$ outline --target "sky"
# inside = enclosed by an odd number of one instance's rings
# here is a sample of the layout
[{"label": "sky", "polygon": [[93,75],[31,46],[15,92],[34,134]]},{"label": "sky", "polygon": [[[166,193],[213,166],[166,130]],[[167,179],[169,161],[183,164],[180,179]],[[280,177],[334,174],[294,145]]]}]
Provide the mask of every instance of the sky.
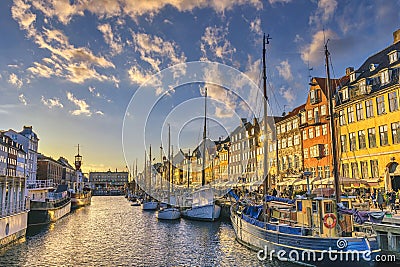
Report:
[{"label": "sky", "polygon": [[[252,87],[261,87],[262,34],[269,34],[271,38],[267,48],[267,76],[270,113],[277,115],[287,112],[306,101],[309,77],[325,77],[323,45],[327,38],[332,61],[332,78],[339,78],[344,75],[347,66],[358,68],[368,57],[390,45],[393,41],[392,33],[400,27],[400,1],[272,0],[162,0],[158,1],[136,0],[41,0],[2,0],[0,4],[0,129],[22,130],[23,125],[32,125],[39,138],[39,152],[57,159],[62,156],[72,161],[80,143],[84,171],[124,170],[138,159],[139,167],[143,164],[144,148],[153,143],[153,153],[159,155],[161,138],[165,149],[167,124],[171,125],[172,143],[176,150],[193,149],[201,138],[204,109],[204,87],[208,88],[208,103],[207,114],[210,118],[207,135],[213,139],[225,136],[240,123],[240,118],[260,116],[260,93]],[[192,78],[196,81],[189,84],[174,81],[165,86],[159,73],[175,78],[187,75],[191,62],[206,63],[205,70]],[[223,88],[228,83],[234,87],[245,80],[250,87],[246,87],[241,83],[239,93],[246,95],[243,99]],[[221,73],[229,67],[240,72],[232,76],[221,77]],[[245,106],[250,106],[252,112],[247,112]]]}]

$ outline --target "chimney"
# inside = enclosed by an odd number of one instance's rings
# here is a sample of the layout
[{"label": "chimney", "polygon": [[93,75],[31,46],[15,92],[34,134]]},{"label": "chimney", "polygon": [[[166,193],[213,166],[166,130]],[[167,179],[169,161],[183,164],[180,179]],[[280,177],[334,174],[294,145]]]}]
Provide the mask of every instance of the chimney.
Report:
[{"label": "chimney", "polygon": [[393,39],[394,39],[393,43],[396,43],[400,41],[400,29],[399,29],[393,32]]},{"label": "chimney", "polygon": [[347,67],[346,70],[346,76],[349,76],[351,72],[355,71],[354,70],[354,67]]},{"label": "chimney", "polygon": [[245,118],[241,118],[241,126],[244,126],[245,123],[247,123],[247,119]]}]

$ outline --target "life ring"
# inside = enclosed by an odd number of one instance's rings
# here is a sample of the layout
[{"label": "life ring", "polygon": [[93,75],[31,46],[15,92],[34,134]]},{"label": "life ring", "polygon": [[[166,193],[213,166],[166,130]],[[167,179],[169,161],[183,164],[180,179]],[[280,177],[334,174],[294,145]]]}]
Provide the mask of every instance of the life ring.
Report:
[{"label": "life ring", "polygon": [[[325,227],[326,227],[330,229],[334,228],[335,227],[337,223],[337,219],[335,215],[333,213],[329,213],[324,216],[324,223]],[[328,219],[330,218],[331,220]]]}]

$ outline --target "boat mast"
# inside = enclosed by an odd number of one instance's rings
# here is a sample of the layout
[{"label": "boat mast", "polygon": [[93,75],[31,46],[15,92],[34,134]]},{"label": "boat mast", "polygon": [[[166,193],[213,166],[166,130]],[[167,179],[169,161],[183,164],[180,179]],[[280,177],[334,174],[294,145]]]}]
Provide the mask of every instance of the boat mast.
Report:
[{"label": "boat mast", "polygon": [[338,155],[337,146],[336,131],[334,119],[334,108],[333,104],[334,90],[332,90],[331,85],[330,73],[329,66],[329,54],[330,56],[327,46],[328,40],[325,45],[325,59],[327,79],[327,89],[329,101],[329,112],[330,116],[329,117],[332,146],[333,156],[333,171],[335,191],[335,197],[336,203],[340,203],[340,190],[339,184],[338,161]]},{"label": "boat mast", "polygon": [[188,164],[187,169],[187,186],[189,189],[190,185],[190,164],[191,158],[190,154],[190,150],[189,148],[188,155],[188,161],[187,166]]},{"label": "boat mast", "polygon": [[206,156],[205,158],[206,143],[205,145],[206,139],[206,133],[207,111],[207,89],[205,86],[205,102],[204,107],[205,105],[204,114],[204,121],[203,138],[203,145],[202,162],[202,186],[206,185],[205,184],[205,162]]},{"label": "boat mast", "polygon": [[268,146],[267,119],[268,115],[267,113],[267,109],[268,99],[266,85],[266,44],[269,44],[269,38],[270,40],[269,33],[266,37],[264,33],[263,40],[263,62],[262,60],[263,66],[263,86],[264,102],[263,100],[264,106],[263,104],[264,110],[264,122],[263,127],[264,137],[263,148],[264,152],[263,163],[263,167],[264,189],[264,194],[266,194],[268,188],[272,187],[271,186],[270,181],[268,178]]},{"label": "boat mast", "polygon": [[169,129],[168,134],[168,204],[170,204],[170,192],[171,174],[171,153],[170,132],[170,125],[168,124]]},{"label": "boat mast", "polygon": [[151,197],[151,184],[152,180],[151,182],[152,178],[152,159],[151,146],[150,144],[149,153],[149,191],[148,189],[149,193],[150,197]]}]

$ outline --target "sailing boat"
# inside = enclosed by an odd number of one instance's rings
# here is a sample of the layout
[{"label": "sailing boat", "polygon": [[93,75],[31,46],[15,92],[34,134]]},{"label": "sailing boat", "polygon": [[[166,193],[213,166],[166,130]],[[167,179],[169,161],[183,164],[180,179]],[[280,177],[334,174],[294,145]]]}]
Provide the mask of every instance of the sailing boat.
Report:
[{"label": "sailing boat", "polygon": [[[142,210],[156,210],[158,207],[158,202],[152,199],[151,196],[151,189],[152,171],[152,166],[151,161],[152,163],[151,152],[151,147],[150,145],[150,150],[149,157],[150,161],[149,162],[149,185],[148,190],[149,192],[147,198],[146,197],[142,205]],[[144,170],[145,176],[145,182],[147,178],[146,173],[146,159],[145,162],[145,172]]]},{"label": "sailing boat", "polygon": [[[160,208],[160,209],[157,213],[157,218],[163,220],[175,220],[180,218],[181,214],[179,209],[173,206],[172,207],[171,199],[171,160],[170,145],[171,147],[170,140],[170,126],[169,124],[168,141],[168,205],[171,205],[170,207]],[[172,164],[173,166],[173,162],[172,160]]]},{"label": "sailing boat", "polygon": [[74,183],[74,187],[71,191],[70,189],[71,195],[71,207],[72,209],[76,209],[85,206],[90,205],[92,196],[90,187],[84,186],[83,177],[83,175],[81,169],[82,161],[82,157],[79,152],[79,143],[78,145],[78,153],[75,157],[76,179],[76,183]]},{"label": "sailing boat", "polygon": [[[362,266],[373,264],[374,257],[380,252],[376,236],[365,233],[358,235],[353,232],[352,216],[343,213],[338,216],[341,205],[339,197],[339,187],[335,186],[336,194],[335,199],[320,197],[305,197],[297,199],[284,199],[266,195],[262,205],[241,204],[237,195],[232,190],[228,193],[235,198],[236,202],[231,207],[231,220],[238,242],[250,248],[258,251],[258,256],[265,260],[277,255],[279,260],[289,261],[314,266],[335,265],[339,262],[344,266]],[[333,114],[333,103],[330,82],[327,45],[325,45],[329,102],[329,114]],[[263,44],[263,62],[264,96],[267,101],[266,90],[265,44],[268,44],[269,38],[264,35]],[[267,114],[266,101],[264,101],[264,133],[267,133]],[[345,231],[340,224],[340,218],[344,218],[349,224],[350,231]],[[333,115],[330,119],[332,142],[337,142],[334,134]],[[268,176],[264,165],[264,193],[268,180]],[[333,171],[336,183],[338,183],[337,167]],[[264,141],[264,152],[268,151],[266,141]],[[334,156],[333,165],[337,164]]]},{"label": "sailing boat", "polygon": [[202,162],[202,188],[199,190],[193,193],[193,200],[191,208],[183,211],[182,214],[183,217],[189,219],[207,221],[213,221],[219,218],[221,210],[221,207],[215,204],[214,192],[213,188],[209,187],[205,187],[205,164],[206,156],[205,158],[206,150],[206,134],[207,126],[206,122],[207,118],[207,88],[205,88],[205,108],[204,125],[202,147],[203,145]]}]

